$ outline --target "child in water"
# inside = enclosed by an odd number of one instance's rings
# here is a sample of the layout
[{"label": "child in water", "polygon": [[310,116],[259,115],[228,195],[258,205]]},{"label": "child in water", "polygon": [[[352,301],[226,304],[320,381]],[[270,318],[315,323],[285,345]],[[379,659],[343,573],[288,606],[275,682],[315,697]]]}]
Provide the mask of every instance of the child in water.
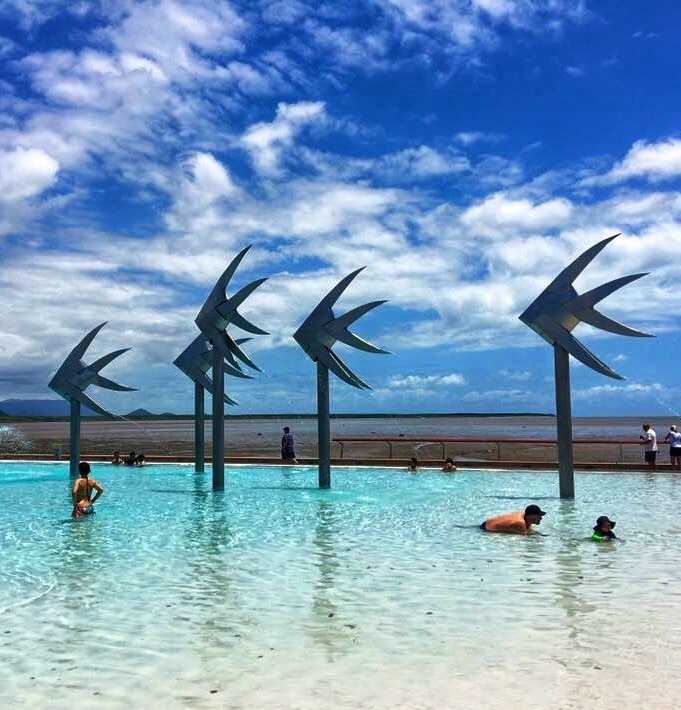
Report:
[{"label": "child in water", "polygon": [[612,521],[606,516],[600,516],[597,520],[592,533],[591,539],[598,542],[617,539],[617,537],[613,531],[614,526],[616,525],[616,521]]}]

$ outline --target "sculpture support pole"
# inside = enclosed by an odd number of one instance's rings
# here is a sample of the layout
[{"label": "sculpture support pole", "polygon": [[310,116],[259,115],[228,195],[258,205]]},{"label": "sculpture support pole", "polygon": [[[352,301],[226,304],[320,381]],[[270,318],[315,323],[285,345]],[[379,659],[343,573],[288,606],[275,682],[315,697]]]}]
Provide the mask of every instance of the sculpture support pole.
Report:
[{"label": "sculpture support pole", "polygon": [[80,458],[80,421],[81,409],[80,402],[76,400],[70,400],[70,447],[69,451],[70,471],[71,478],[77,478],[79,474],[78,471],[78,466]]},{"label": "sculpture support pole", "polygon": [[204,427],[205,423],[204,418],[205,409],[204,394],[204,389],[202,385],[194,382],[194,400],[195,406],[194,417],[195,463],[195,472],[204,472],[205,468],[205,431]]},{"label": "sculpture support pole", "polygon": [[330,419],[329,396],[329,375],[327,366],[317,359],[317,407],[318,429],[318,451],[319,489],[329,489],[331,485],[330,460]]},{"label": "sculpture support pole", "polygon": [[224,432],[224,373],[223,354],[214,347],[213,354],[213,370],[212,421],[213,429],[212,454],[212,485],[213,491],[224,491],[224,455],[225,451]]},{"label": "sculpture support pole", "polygon": [[557,427],[559,481],[560,499],[574,499],[574,478],[571,405],[569,361],[569,353],[558,344],[554,344],[554,355]]}]

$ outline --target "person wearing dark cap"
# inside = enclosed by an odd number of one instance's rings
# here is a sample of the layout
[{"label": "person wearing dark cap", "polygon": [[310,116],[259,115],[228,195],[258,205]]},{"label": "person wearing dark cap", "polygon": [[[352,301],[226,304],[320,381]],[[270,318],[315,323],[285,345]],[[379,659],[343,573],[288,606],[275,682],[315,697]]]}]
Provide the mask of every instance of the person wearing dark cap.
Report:
[{"label": "person wearing dark cap", "polygon": [[294,440],[293,436],[290,432],[290,427],[286,426],[283,429],[283,435],[281,441],[281,456],[283,463],[292,464],[297,464],[294,446]]},{"label": "person wearing dark cap", "polygon": [[609,520],[608,516],[600,516],[597,520],[592,533],[591,539],[598,542],[618,539],[613,530],[617,522]]},{"label": "person wearing dark cap", "polygon": [[487,532],[497,532],[521,534],[526,534],[533,532],[530,526],[540,524],[543,516],[546,514],[539,506],[532,504],[526,507],[524,511],[519,511],[505,514],[489,518],[480,525],[481,529]]}]

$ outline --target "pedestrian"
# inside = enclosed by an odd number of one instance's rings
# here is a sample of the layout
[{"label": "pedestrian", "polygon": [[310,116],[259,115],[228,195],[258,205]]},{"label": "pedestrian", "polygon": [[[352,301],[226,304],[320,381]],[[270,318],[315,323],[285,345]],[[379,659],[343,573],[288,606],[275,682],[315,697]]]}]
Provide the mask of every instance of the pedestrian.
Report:
[{"label": "pedestrian", "polygon": [[678,431],[677,425],[671,425],[668,433],[665,435],[664,442],[670,444],[670,461],[672,468],[676,468],[677,470],[681,470],[681,435]]},{"label": "pedestrian", "polygon": [[283,462],[287,464],[292,464],[296,465],[298,463],[296,458],[294,438],[290,431],[290,427],[286,426],[283,429],[283,435],[281,441],[281,457]]},{"label": "pedestrian", "polygon": [[658,449],[657,438],[656,433],[649,423],[644,423],[642,426],[643,433],[639,437],[641,446],[644,446],[644,458],[648,468],[655,470],[656,466],[656,460]]}]

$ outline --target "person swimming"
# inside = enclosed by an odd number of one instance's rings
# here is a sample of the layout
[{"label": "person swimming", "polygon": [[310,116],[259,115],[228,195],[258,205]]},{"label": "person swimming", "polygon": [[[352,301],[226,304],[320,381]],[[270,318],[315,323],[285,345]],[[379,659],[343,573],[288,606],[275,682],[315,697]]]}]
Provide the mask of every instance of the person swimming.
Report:
[{"label": "person swimming", "polygon": [[540,524],[543,516],[547,514],[537,504],[531,504],[526,507],[524,511],[513,512],[489,518],[480,525],[480,529],[487,532],[497,532],[521,534],[527,534],[532,533],[531,526]]},{"label": "person swimming", "polygon": [[453,459],[450,457],[446,457],[444,465],[442,469],[443,472],[456,472],[457,468],[454,463]]},{"label": "person swimming", "polygon": [[[85,515],[91,515],[95,513],[94,504],[103,494],[104,489],[98,481],[88,478],[91,470],[89,463],[85,461],[81,461],[78,466],[80,478],[75,481],[72,490],[72,497],[73,505],[72,516],[75,520]],[[93,489],[96,494],[91,498]]]},{"label": "person swimming", "polygon": [[597,520],[592,532],[591,539],[598,542],[618,539],[613,530],[617,522],[611,520],[606,516],[600,516]]}]

